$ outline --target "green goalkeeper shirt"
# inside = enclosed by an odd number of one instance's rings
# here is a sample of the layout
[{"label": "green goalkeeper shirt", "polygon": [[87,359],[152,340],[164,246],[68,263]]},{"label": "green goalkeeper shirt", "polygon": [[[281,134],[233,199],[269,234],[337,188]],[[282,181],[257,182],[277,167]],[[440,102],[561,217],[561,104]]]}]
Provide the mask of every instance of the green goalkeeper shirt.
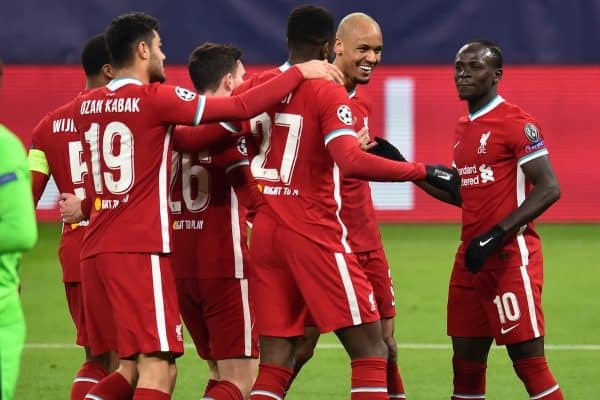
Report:
[{"label": "green goalkeeper shirt", "polygon": [[17,290],[19,284],[18,271],[21,256],[21,252],[32,248],[37,240],[37,228],[31,188],[31,176],[29,171],[25,149],[19,139],[0,123],[0,301]]}]

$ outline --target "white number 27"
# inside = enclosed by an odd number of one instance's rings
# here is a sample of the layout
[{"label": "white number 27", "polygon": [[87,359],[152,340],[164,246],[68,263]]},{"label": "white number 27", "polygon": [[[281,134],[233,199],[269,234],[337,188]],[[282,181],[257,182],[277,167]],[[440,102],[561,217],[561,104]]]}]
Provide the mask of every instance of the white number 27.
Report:
[{"label": "white number 27", "polygon": [[[267,113],[263,113],[250,120],[251,128],[253,134],[262,133],[262,141],[257,155],[253,159],[250,166],[253,177],[286,184],[290,184],[294,167],[298,154],[303,121],[302,116],[296,114],[282,113],[275,113],[273,122]],[[279,170],[272,168],[265,168],[266,160],[271,149],[271,139],[273,123],[277,126],[283,126],[288,128],[287,137]]]}]

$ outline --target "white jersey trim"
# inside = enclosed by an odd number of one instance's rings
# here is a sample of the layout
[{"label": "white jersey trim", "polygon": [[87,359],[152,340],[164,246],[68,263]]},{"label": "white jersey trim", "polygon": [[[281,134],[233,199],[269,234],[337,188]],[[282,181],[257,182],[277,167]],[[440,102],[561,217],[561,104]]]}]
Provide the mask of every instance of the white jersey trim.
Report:
[{"label": "white jersey trim", "polygon": [[110,90],[115,91],[117,90],[128,84],[133,84],[138,86],[142,86],[143,84],[142,82],[137,79],[133,78],[117,78],[112,80],[105,86]]},{"label": "white jersey trim", "polygon": [[232,133],[238,133],[242,131],[238,129],[231,123],[229,122],[219,122],[219,125],[229,132]]},{"label": "white jersey trim", "polygon": [[334,188],[333,193],[336,204],[336,209],[335,214],[339,224],[342,231],[340,241],[346,253],[350,253],[352,252],[351,248],[348,243],[347,238],[348,234],[348,230],[341,218],[342,201],[341,192],[341,178],[339,168],[335,162],[333,165],[333,180]]},{"label": "white jersey trim", "polygon": [[201,121],[205,107],[206,101],[206,97],[203,95],[199,95],[198,98],[198,103],[196,112],[193,121],[193,125],[198,125]]},{"label": "white jersey trim", "polygon": [[548,150],[546,149],[541,149],[529,154],[522,157],[518,160],[518,165],[520,166],[530,161],[549,154]]},{"label": "white jersey trim", "polygon": [[173,125],[170,125],[167,130],[166,134],[164,138],[162,156],[159,171],[158,183],[159,193],[159,207],[161,231],[162,247],[162,253],[170,253],[170,228],[169,219],[168,196],[168,186],[169,180],[167,174],[168,170],[167,165],[171,133],[173,129]]},{"label": "white jersey trim", "polygon": [[166,329],[166,321],[164,309],[164,304],[162,284],[162,279],[159,256],[155,254],[150,254],[153,289],[155,313],[157,328],[161,351],[165,352],[169,350],[169,346]]},{"label": "white jersey trim", "polygon": [[[530,318],[530,322],[533,330],[534,336],[536,338],[540,337],[540,333],[538,324],[536,311],[532,288],[530,279],[527,268],[527,264],[520,267],[520,269],[524,288],[526,296],[528,309]],[[521,240],[525,241],[522,235],[520,235],[516,237],[519,241],[519,236]]]},{"label": "white jersey trim", "polygon": [[348,302],[350,314],[351,314],[353,325],[358,325],[362,324],[361,316],[357,298],[350,275],[344,255],[336,252],[334,255],[346,294],[346,298]]},{"label": "white jersey trim", "polygon": [[250,311],[249,291],[248,286],[248,279],[240,279],[240,284],[242,304],[243,311],[244,325],[244,356],[248,357],[252,357],[252,319]]},{"label": "white jersey trim", "polygon": [[357,137],[357,135],[355,131],[351,129],[338,129],[328,133],[325,137],[325,141],[324,139],[325,146],[334,139],[341,136],[347,135],[355,137]]},{"label": "white jersey trim", "polygon": [[281,71],[279,72],[284,72],[288,70],[292,66],[289,61],[286,61],[286,62],[279,66],[278,69]]},{"label": "white jersey trim", "polygon": [[495,97],[489,102],[479,110],[471,114],[470,112],[468,116],[471,122],[478,118],[488,113],[494,109],[499,105],[505,101],[500,95],[498,95]]},{"label": "white jersey trim", "polygon": [[234,259],[234,264],[235,278],[244,278],[244,263],[241,245],[241,230],[239,220],[239,208],[238,199],[233,188],[230,188],[230,217],[232,240]]},{"label": "white jersey trim", "polygon": [[249,160],[247,159],[243,159],[233,163],[226,167],[225,172],[228,173],[234,169],[245,165],[250,165]]}]

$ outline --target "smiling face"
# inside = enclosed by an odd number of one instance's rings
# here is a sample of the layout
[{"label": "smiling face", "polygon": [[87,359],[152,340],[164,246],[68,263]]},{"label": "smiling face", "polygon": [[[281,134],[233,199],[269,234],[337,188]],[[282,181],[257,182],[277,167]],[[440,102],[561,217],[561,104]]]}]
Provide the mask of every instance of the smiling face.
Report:
[{"label": "smiling face", "polygon": [[454,69],[454,80],[460,100],[468,100],[470,106],[477,108],[484,105],[490,100],[497,95],[497,84],[502,76],[502,68],[497,67],[495,59],[491,50],[487,47],[477,43],[472,43],[464,46],[459,50],[455,58]]},{"label": "smiling face", "polygon": [[365,84],[369,82],[372,73],[375,67],[381,62],[381,58],[383,47],[382,33],[377,23],[367,18],[357,18],[340,27],[336,41],[335,52],[336,50],[336,64],[342,71],[345,77],[347,90],[358,84]]}]

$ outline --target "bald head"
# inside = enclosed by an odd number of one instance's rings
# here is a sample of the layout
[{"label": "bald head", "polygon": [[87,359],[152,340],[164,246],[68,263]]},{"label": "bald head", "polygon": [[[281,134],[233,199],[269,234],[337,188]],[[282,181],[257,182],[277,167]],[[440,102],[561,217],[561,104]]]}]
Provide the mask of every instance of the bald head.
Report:
[{"label": "bald head", "polygon": [[344,75],[346,88],[350,91],[358,84],[364,84],[368,83],[373,69],[380,63],[383,46],[383,40],[381,30],[378,23],[372,18],[366,14],[362,13],[353,13],[346,16],[340,21],[336,35],[335,51],[336,55],[335,64],[340,68]]},{"label": "bald head", "polygon": [[336,35],[338,38],[342,40],[349,35],[354,34],[358,31],[366,32],[371,31],[375,31],[381,35],[381,30],[378,23],[370,16],[364,13],[358,12],[346,15],[339,23]]}]

